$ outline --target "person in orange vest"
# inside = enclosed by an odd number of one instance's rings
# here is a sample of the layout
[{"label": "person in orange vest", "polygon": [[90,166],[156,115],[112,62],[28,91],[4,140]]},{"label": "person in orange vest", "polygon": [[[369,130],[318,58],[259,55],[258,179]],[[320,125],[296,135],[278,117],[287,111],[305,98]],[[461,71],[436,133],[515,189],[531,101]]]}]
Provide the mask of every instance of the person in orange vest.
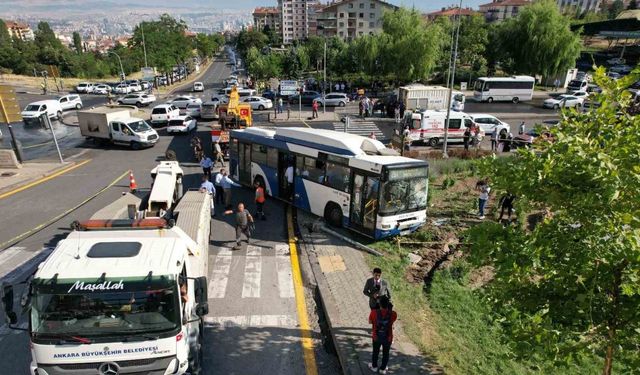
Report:
[{"label": "person in orange vest", "polygon": [[266,217],[264,213],[264,204],[266,199],[265,197],[265,193],[264,189],[259,181],[254,182],[255,192],[256,212],[256,216],[261,218],[261,220],[266,220]]}]

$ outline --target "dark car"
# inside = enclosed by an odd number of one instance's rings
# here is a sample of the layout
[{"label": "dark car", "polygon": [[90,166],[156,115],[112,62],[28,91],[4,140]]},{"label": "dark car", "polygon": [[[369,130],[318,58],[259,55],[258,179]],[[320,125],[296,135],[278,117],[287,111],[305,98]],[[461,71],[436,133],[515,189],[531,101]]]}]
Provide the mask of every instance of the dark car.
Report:
[{"label": "dark car", "polygon": [[262,94],[261,96],[265,98],[269,99],[273,101],[276,99],[277,95],[277,94],[275,91],[271,90],[265,90]]},{"label": "dark car", "polygon": [[[315,91],[306,91],[302,93],[301,100],[302,104],[312,104],[314,100],[320,98],[321,94]],[[289,102],[292,104],[298,103],[300,101],[299,96],[300,95],[293,95],[289,97]]]}]

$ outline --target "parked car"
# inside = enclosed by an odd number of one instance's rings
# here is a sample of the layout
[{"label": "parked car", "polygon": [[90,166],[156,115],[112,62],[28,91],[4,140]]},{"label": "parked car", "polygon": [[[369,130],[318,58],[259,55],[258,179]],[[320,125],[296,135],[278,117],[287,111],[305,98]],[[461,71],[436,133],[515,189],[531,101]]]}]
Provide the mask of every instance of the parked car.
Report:
[{"label": "parked car", "polygon": [[588,81],[585,79],[573,79],[575,80],[571,80],[567,86],[567,93],[569,93],[577,91],[586,91],[586,90],[588,86]]},{"label": "parked car", "polygon": [[188,115],[183,116],[179,116],[173,119],[169,120],[167,128],[167,133],[188,133],[193,130],[196,130],[197,126],[196,120],[192,117]]},{"label": "parked car", "polygon": [[485,134],[492,134],[496,132],[500,135],[507,135],[510,131],[510,125],[507,123],[500,120],[496,117],[488,114],[469,114],[474,123],[479,126],[481,130],[485,132]]},{"label": "parked car", "polygon": [[575,80],[581,81],[585,81],[589,82],[592,80],[592,76],[589,74],[583,71],[579,71],[576,73]]},{"label": "parked car", "polygon": [[193,85],[193,91],[196,92],[203,92],[204,90],[204,84],[201,82],[195,82]]},{"label": "parked car", "polygon": [[617,58],[613,58],[606,60],[607,64],[612,65],[622,65],[626,63],[626,61],[625,59],[620,57],[615,57]]},{"label": "parked car", "polygon": [[562,94],[554,98],[550,98],[545,100],[542,107],[547,108],[558,109],[562,107],[566,108],[569,107],[581,107],[584,101],[584,98],[580,98],[575,96],[566,94]]},{"label": "parked car", "polygon": [[552,134],[549,130],[549,126],[544,126],[540,129],[534,128],[527,131],[523,134],[519,134],[514,137],[513,141],[516,147],[531,147],[534,143],[541,142],[553,142],[554,138]]},{"label": "parked car", "polygon": [[62,119],[63,110],[58,100],[44,100],[31,103],[25,107],[21,114],[22,117],[25,124],[32,123],[36,123],[40,121],[40,117],[44,114],[47,114],[49,118],[53,119],[54,118],[60,120]]},{"label": "parked car", "polygon": [[156,101],[155,95],[149,94],[137,93],[129,94],[122,97],[117,100],[117,104],[135,105],[138,107],[146,106]]},{"label": "parked car", "polygon": [[153,86],[152,82],[142,80],[140,83],[142,90],[148,90],[153,87]]},{"label": "parked car", "polygon": [[127,94],[131,92],[131,87],[127,84],[118,84],[113,90],[114,93],[119,94]]},{"label": "parked car", "polygon": [[186,110],[186,115],[199,118],[201,117],[202,108],[202,104],[198,103],[191,103],[187,105]]},{"label": "parked car", "polygon": [[208,101],[210,102],[204,102],[201,107],[200,116],[201,119],[205,120],[209,120],[218,119],[219,117],[217,109],[218,109],[218,102]]},{"label": "parked car", "polygon": [[241,101],[250,104],[252,109],[255,110],[261,110],[273,108],[273,102],[270,100],[263,97],[255,96],[250,96],[243,98]]},{"label": "parked car", "polygon": [[622,78],[622,76],[621,74],[617,72],[610,71],[606,73],[607,77],[608,77],[614,80],[618,80],[618,79]]},{"label": "parked car", "polygon": [[63,110],[76,109],[80,109],[84,106],[83,105],[82,101],[79,95],[75,94],[68,94],[70,95],[65,95],[58,98],[58,101]]},{"label": "parked car", "polygon": [[94,90],[94,85],[93,83],[85,82],[80,82],[76,87],[76,92],[79,93],[92,93]]},{"label": "parked car", "polygon": [[186,109],[187,105],[191,103],[197,103],[201,104],[202,100],[198,98],[191,96],[179,96],[170,101],[168,104],[172,104],[178,108],[181,109]]},{"label": "parked car", "polygon": [[270,100],[275,101],[277,97],[277,93],[275,91],[271,90],[266,90],[262,92],[261,96],[265,98]]},{"label": "parked car", "polygon": [[151,116],[151,125],[168,123],[172,119],[176,118],[180,116],[180,110],[173,105],[169,104],[163,104],[156,106],[152,109]]},{"label": "parked car", "polygon": [[315,100],[322,106],[326,101],[326,106],[337,106],[344,107],[350,101],[346,94],[342,93],[330,93],[325,95],[325,99],[321,97]]},{"label": "parked car", "polygon": [[626,74],[630,73],[633,69],[631,66],[622,64],[623,65],[617,65],[613,66],[610,68],[609,69],[610,72],[614,72],[622,74]]},{"label": "parked car", "polygon": [[575,91],[577,92],[573,92],[571,95],[576,97],[579,98],[583,99],[583,105],[585,100],[589,97],[589,93],[585,91]]},{"label": "parked car", "polygon": [[142,91],[142,87],[139,82],[132,82],[128,83],[130,90],[130,92],[138,92]]},{"label": "parked car", "polygon": [[93,93],[95,94],[106,95],[111,92],[112,92],[112,87],[106,84],[99,84],[95,86],[94,89]]},{"label": "parked car", "polygon": [[[315,100],[321,97],[321,94],[315,91],[306,91],[302,93],[301,100],[302,104],[312,104],[314,100]],[[299,103],[300,99],[299,100],[300,96],[301,95],[297,94],[289,97],[289,101],[292,105],[293,104]]]}]

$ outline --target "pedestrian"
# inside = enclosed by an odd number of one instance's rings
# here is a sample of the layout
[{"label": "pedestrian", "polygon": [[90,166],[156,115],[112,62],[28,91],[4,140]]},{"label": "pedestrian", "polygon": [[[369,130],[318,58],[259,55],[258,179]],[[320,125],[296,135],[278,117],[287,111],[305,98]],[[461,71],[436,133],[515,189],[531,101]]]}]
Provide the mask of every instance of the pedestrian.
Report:
[{"label": "pedestrian", "polygon": [[213,163],[211,159],[207,156],[206,156],[202,158],[200,162],[200,166],[202,167],[204,176],[208,178],[208,180],[211,176],[211,169],[213,165]]},{"label": "pedestrian", "polygon": [[499,204],[501,208],[499,219],[499,221],[501,221],[505,210],[507,211],[507,218],[510,222],[513,211],[513,202],[515,201],[516,197],[515,195],[510,192],[508,192],[500,198],[499,203]]},{"label": "pedestrian", "polygon": [[232,205],[231,204],[231,198],[232,194],[231,187],[233,186],[240,187],[241,185],[235,182],[228,176],[228,172],[225,170],[221,179],[220,183],[223,189],[224,195],[224,203],[226,209],[231,209]]},{"label": "pedestrian", "polygon": [[400,123],[400,118],[401,120],[400,113],[400,108],[399,104],[396,104],[394,110],[394,115],[395,121],[396,123]]},{"label": "pedestrian", "polygon": [[286,188],[287,196],[291,201],[293,195],[294,179],[294,172],[293,165],[291,164],[286,168],[285,173],[287,184]]},{"label": "pedestrian", "polygon": [[317,100],[314,100],[312,104],[312,118],[318,118],[318,109],[319,105]]},{"label": "pedestrian", "polygon": [[365,118],[368,117],[370,117],[371,109],[371,100],[367,97],[365,97]]},{"label": "pedestrian", "polygon": [[463,137],[464,148],[467,152],[469,148],[469,143],[471,135],[471,132],[469,127],[466,127],[464,131],[463,136]]},{"label": "pedestrian", "polygon": [[340,84],[340,92],[345,92],[345,83],[343,82],[341,83]]},{"label": "pedestrian", "polygon": [[340,89],[340,87],[339,83],[336,83],[334,88],[337,93]]},{"label": "pedestrian", "polygon": [[221,147],[218,140],[217,139],[214,143],[214,156],[215,160],[213,164],[214,168],[217,162],[220,162],[220,168],[224,167],[224,154],[221,149]]},{"label": "pedestrian", "polygon": [[560,81],[557,77],[554,81],[554,91],[558,91],[560,86]]},{"label": "pedestrian", "polygon": [[498,134],[497,130],[494,130],[491,134],[491,139],[490,137],[491,145],[491,149],[492,151],[497,150],[497,140]]},{"label": "pedestrian", "polygon": [[256,213],[257,217],[258,217],[262,220],[266,220],[266,217],[264,213],[264,204],[266,199],[265,196],[265,192],[263,187],[259,181],[254,182],[255,191]]},{"label": "pedestrian", "polygon": [[224,200],[224,191],[221,184],[222,179],[225,171],[224,169],[220,169],[220,170],[215,176],[214,181],[214,185],[216,192],[215,196],[216,198],[216,203],[221,204],[223,204]]},{"label": "pedestrian", "polygon": [[[397,313],[392,309],[392,305],[386,296],[380,297],[380,309],[370,310],[369,319],[369,323],[372,324],[372,362],[368,364],[369,369],[380,374],[387,374],[387,367],[389,359],[389,354],[393,338],[393,325],[397,318]],[[378,358],[382,347],[382,360],[378,368]]]},{"label": "pedestrian", "polygon": [[377,139],[375,133],[373,132],[371,132],[369,136],[369,138],[375,140]]},{"label": "pedestrian", "polygon": [[365,106],[364,102],[364,99],[360,99],[359,104],[359,117],[363,118]]},{"label": "pedestrian", "polygon": [[214,203],[216,192],[214,186],[209,180],[206,175],[202,177],[202,182],[200,187],[200,191],[204,193],[206,193],[210,195],[211,203],[211,217],[215,217],[215,207]]},{"label": "pedestrian", "polygon": [[277,100],[278,113],[283,113],[283,101],[282,97],[279,97]]},{"label": "pedestrian", "polygon": [[481,180],[476,183],[476,188],[479,192],[478,204],[479,210],[478,215],[481,220],[485,218],[485,207],[487,202],[489,198],[490,191],[491,189],[486,180]]},{"label": "pedestrian", "polygon": [[524,134],[526,129],[525,130],[526,126],[524,121],[522,121],[519,127],[519,132],[517,133],[521,135]]},{"label": "pedestrian", "polygon": [[372,310],[379,308],[379,298],[383,296],[387,297],[389,301],[391,299],[390,288],[389,283],[381,278],[382,270],[377,267],[373,269],[371,278],[367,279],[363,290],[363,294],[369,297],[369,305]]},{"label": "pedestrian", "polygon": [[[247,240],[247,244],[249,244],[251,239],[251,233],[254,220],[250,213],[245,208],[243,203],[239,203],[237,207],[236,216],[235,233],[236,231],[236,245],[232,248],[236,250],[240,248],[241,240],[241,235],[244,234]],[[233,210],[229,210],[225,211],[225,214],[229,214],[233,213]]]}]

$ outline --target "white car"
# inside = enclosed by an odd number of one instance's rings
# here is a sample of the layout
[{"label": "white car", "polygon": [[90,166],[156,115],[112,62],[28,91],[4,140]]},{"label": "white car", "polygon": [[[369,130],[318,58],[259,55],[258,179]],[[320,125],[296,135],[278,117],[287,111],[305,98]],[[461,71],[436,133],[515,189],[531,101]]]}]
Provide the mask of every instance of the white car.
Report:
[{"label": "white car", "polygon": [[137,92],[142,91],[142,87],[139,82],[134,82],[136,81],[132,82],[131,82],[128,84],[130,89],[130,92]]},{"label": "white car", "polygon": [[63,110],[76,109],[80,110],[83,106],[83,105],[82,101],[79,95],[75,94],[69,94],[58,98],[59,103]]},{"label": "white car", "polygon": [[607,64],[612,65],[621,65],[626,63],[626,61],[624,58],[616,57],[618,58],[613,58],[606,60]]},{"label": "white car", "polygon": [[173,119],[174,119],[180,116],[180,110],[176,107],[170,104],[162,104],[153,108],[151,114],[151,125],[166,123]]},{"label": "white car", "polygon": [[193,130],[197,130],[197,123],[195,119],[188,115],[183,116],[179,116],[173,119],[169,120],[167,128],[167,133],[188,133]]},{"label": "white car", "polygon": [[263,110],[273,108],[273,104],[271,100],[263,97],[255,96],[250,96],[242,99],[242,102],[250,104],[252,109],[255,110]]},{"label": "white car", "polygon": [[562,107],[568,108],[571,107],[578,107],[578,108],[582,106],[584,102],[584,98],[580,98],[575,96],[566,94],[562,94],[554,98],[550,98],[545,100],[542,107],[547,108],[558,109]]},{"label": "white car", "polygon": [[204,84],[201,82],[195,82],[193,85],[193,91],[196,92],[203,92],[204,90]]},{"label": "white car", "polygon": [[202,104],[198,103],[191,103],[187,105],[186,111],[186,115],[193,117],[201,117],[202,108]]},{"label": "white car", "polygon": [[99,84],[95,86],[94,89],[93,93],[95,94],[106,95],[110,93],[113,89],[109,85],[105,84]]},{"label": "white car", "polygon": [[127,94],[131,92],[131,87],[127,84],[118,84],[113,90],[114,93],[119,94]]},{"label": "white car", "polygon": [[53,119],[54,118],[60,120],[62,119],[63,110],[58,100],[44,100],[42,101],[34,102],[27,105],[21,113],[21,115],[25,124],[28,123],[39,122],[42,115],[47,114],[49,118]]},{"label": "white car", "polygon": [[575,96],[575,97],[583,99],[583,104],[585,99],[586,100],[589,96],[589,93],[585,91],[577,91],[572,93],[571,92],[571,96]]},{"label": "white car", "polygon": [[343,93],[330,93],[325,96],[324,100],[322,97],[317,99],[316,100],[321,107],[326,101],[326,106],[337,106],[344,107],[350,101],[347,95]]},{"label": "white car", "polygon": [[510,125],[507,123],[500,120],[496,117],[492,115],[486,114],[469,114],[474,123],[478,125],[482,131],[486,134],[492,134],[496,132],[500,135],[503,134],[508,134],[510,130]]},{"label": "white car", "polygon": [[198,98],[191,96],[179,96],[168,102],[168,104],[172,104],[173,105],[180,109],[186,109],[187,105],[193,103],[197,103],[201,104],[202,100]]},{"label": "white car", "polygon": [[129,94],[122,97],[117,100],[118,104],[134,105],[140,107],[148,105],[156,101],[155,95],[149,94],[135,93],[133,94]]},{"label": "white car", "polygon": [[80,82],[76,87],[76,92],[79,93],[92,93],[94,90],[94,85],[93,83],[85,82]]}]

